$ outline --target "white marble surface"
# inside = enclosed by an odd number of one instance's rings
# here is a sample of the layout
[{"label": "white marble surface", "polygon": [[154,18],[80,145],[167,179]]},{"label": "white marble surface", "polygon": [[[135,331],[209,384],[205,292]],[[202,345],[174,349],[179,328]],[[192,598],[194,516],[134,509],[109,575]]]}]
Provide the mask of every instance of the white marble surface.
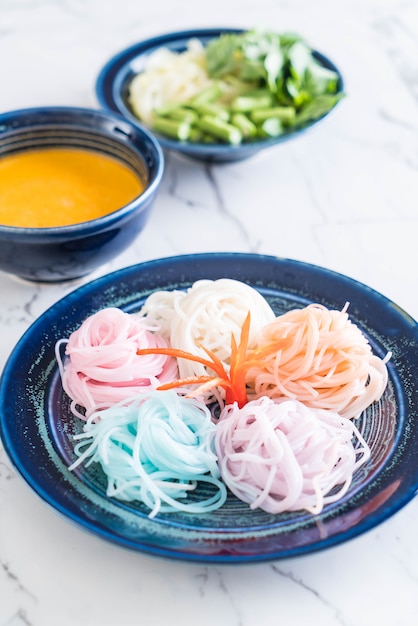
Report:
[{"label": "white marble surface", "polygon": [[[247,251],[290,257],[328,267],[369,284],[418,318],[418,293],[416,275],[418,263],[418,3],[413,0],[256,0],[213,0],[206,2],[155,0],[143,3],[133,0],[0,0],[0,111],[51,104],[97,107],[93,86],[99,69],[115,52],[145,37],[196,26],[268,26],[277,30],[297,30],[335,62],[344,74],[348,96],[328,122],[312,133],[248,161],[229,165],[207,166],[167,155],[165,178],[150,221],[134,245],[99,274],[141,261],[181,253],[212,251]],[[320,624],[324,626],[414,626],[418,618],[418,503],[416,499],[382,525],[349,543],[313,555],[258,565],[214,566],[167,561],[117,548],[76,528],[44,505],[17,475],[0,447],[0,626],[97,626],[106,625],[258,626]],[[47,308],[76,285],[27,285],[0,273],[0,368],[24,331]]]}]

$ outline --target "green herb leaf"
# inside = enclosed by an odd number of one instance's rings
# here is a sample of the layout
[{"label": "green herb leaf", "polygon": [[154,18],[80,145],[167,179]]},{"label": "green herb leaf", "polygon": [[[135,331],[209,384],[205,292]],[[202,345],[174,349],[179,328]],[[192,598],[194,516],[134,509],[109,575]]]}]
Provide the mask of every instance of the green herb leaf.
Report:
[{"label": "green herb leaf", "polygon": [[303,108],[299,111],[296,117],[295,124],[299,126],[322,117],[336,105],[345,95],[341,93],[339,94],[324,94],[319,96],[310,102]]}]

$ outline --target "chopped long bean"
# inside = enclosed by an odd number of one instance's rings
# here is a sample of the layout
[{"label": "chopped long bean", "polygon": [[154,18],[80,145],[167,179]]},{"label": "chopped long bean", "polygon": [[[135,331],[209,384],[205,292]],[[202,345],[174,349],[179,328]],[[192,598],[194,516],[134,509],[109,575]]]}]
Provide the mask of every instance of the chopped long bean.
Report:
[{"label": "chopped long bean", "polygon": [[206,103],[195,106],[195,110],[197,114],[202,116],[205,115],[210,115],[226,121],[230,120],[230,112],[228,108],[218,103]]},{"label": "chopped long bean", "polygon": [[235,126],[215,117],[209,115],[205,115],[199,119],[198,124],[201,129],[222,140],[234,145],[241,143],[242,139],[242,135],[239,129]]},{"label": "chopped long bean", "polygon": [[235,112],[247,112],[251,111],[255,109],[270,108],[274,103],[273,96],[271,95],[253,96],[239,96],[233,101],[231,105],[231,109]]},{"label": "chopped long bean", "polygon": [[231,118],[231,123],[238,128],[241,132],[243,137],[246,138],[255,137],[257,134],[257,127],[255,123],[248,118],[245,114],[241,113],[234,113]]},{"label": "chopped long bean", "polygon": [[222,87],[218,82],[214,82],[205,89],[195,96],[189,100],[189,104],[193,107],[198,107],[205,104],[212,103],[218,100],[222,95]]},{"label": "chopped long bean", "polygon": [[296,110],[292,107],[271,107],[273,108],[257,109],[250,112],[250,117],[253,122],[257,124],[261,124],[266,120],[270,118],[277,118],[282,122],[289,125],[293,123],[295,119],[296,115]]},{"label": "chopped long bean", "polygon": [[154,120],[153,125],[153,130],[160,133],[168,136],[172,138],[184,141],[188,139],[190,132],[190,125],[188,122],[169,119],[167,118],[159,117]]},{"label": "chopped long bean", "polygon": [[198,119],[198,113],[194,110],[181,107],[176,107],[169,113],[167,117],[174,120],[183,121],[193,124]]}]

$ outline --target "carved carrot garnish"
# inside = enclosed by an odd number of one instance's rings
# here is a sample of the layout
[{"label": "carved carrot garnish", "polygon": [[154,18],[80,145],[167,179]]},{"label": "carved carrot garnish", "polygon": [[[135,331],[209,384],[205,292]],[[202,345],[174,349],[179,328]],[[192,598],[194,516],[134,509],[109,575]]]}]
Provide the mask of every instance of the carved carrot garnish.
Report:
[{"label": "carved carrot garnish", "polygon": [[196,389],[187,395],[195,396],[219,386],[225,389],[225,400],[227,405],[236,402],[241,409],[247,403],[246,374],[250,366],[255,364],[284,347],[287,341],[282,339],[267,345],[257,351],[248,351],[248,347],[250,324],[250,312],[248,312],[241,329],[240,342],[236,342],[234,335],[231,335],[231,351],[229,372],[227,372],[223,364],[216,354],[201,344],[196,344],[208,354],[208,359],[180,349],[172,348],[160,348],[138,349],[136,355],[159,354],[190,360],[200,363],[213,371],[216,375],[194,376],[179,378],[159,386],[157,390],[166,390],[183,386],[198,385]]}]

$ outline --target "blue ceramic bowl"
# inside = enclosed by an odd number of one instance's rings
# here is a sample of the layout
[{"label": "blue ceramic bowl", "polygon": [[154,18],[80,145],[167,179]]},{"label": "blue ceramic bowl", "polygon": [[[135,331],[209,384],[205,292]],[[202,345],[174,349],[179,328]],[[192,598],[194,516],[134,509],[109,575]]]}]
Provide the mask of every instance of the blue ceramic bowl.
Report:
[{"label": "blue ceramic bowl", "polygon": [[93,149],[118,159],[132,169],[145,184],[145,191],[129,203],[112,213],[96,219],[73,225],[49,228],[25,228],[0,225],[0,270],[31,281],[54,282],[76,279],[89,274],[121,253],[132,243],[144,227],[148,219],[163,175],[164,159],[162,151],[158,143],[148,131],[111,112],[69,107],[49,107],[12,111],[0,115],[0,158],[9,154],[44,147],[72,147]]},{"label": "blue ceramic bowl", "polygon": [[[180,52],[186,49],[188,41],[193,38],[198,38],[204,46],[212,39],[226,33],[241,33],[243,29],[221,28],[205,28],[170,33],[148,39],[133,45],[113,56],[102,69],[96,81],[96,95],[101,106],[105,109],[119,113],[131,122],[140,127],[145,127],[133,113],[128,101],[128,93],[129,85],[135,75],[143,70],[147,57],[157,49],[164,46],[173,51]],[[286,132],[276,138],[266,139],[238,145],[193,143],[170,139],[158,133],[154,133],[163,148],[175,151],[192,158],[205,161],[220,162],[236,161],[248,158],[261,151],[292,139],[315,127],[329,116],[330,110],[328,114],[300,128]],[[323,66],[336,72],[339,78],[338,85],[338,92],[342,92],[344,87],[342,75],[336,66],[326,57],[315,50],[314,55]]]}]

